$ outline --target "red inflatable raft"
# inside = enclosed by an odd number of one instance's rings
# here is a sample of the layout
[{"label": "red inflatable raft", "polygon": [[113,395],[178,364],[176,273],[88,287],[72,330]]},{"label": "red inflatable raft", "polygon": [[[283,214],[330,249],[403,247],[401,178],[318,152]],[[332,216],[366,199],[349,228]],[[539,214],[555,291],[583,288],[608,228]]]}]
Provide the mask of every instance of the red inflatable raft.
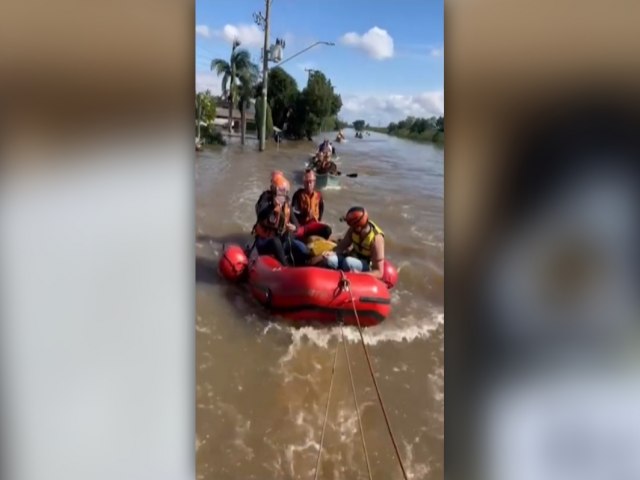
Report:
[{"label": "red inflatable raft", "polygon": [[273,313],[294,321],[304,323],[317,322],[326,324],[343,323],[349,325],[357,325],[356,312],[361,326],[375,325],[383,321],[390,313],[391,303],[389,289],[393,287],[397,280],[397,271],[390,262],[385,261],[385,269],[384,282],[369,275],[353,272],[344,272],[318,267],[284,267],[272,256],[257,256],[249,262],[241,246],[232,245],[225,248],[219,263],[219,270],[223,277],[230,281],[248,280],[249,287],[253,297]]}]

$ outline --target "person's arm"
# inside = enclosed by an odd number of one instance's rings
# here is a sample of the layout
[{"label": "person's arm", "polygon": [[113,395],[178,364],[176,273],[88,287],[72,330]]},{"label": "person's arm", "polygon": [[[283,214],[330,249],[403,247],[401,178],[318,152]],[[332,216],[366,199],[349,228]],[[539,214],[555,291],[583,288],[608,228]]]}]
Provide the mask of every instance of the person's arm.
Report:
[{"label": "person's arm", "polygon": [[295,217],[299,224],[301,220],[301,217],[303,213],[300,208],[300,190],[297,190],[294,194],[291,201],[291,209],[293,214],[292,217]]},{"label": "person's arm", "polygon": [[324,210],[324,202],[323,197],[320,192],[317,193],[320,195],[319,208],[319,216],[318,221],[321,221],[323,216]]},{"label": "person's arm", "polygon": [[349,228],[342,239],[340,241],[336,247],[335,252],[338,254],[342,254],[351,246],[352,242],[352,232],[351,228]]},{"label": "person's arm", "polygon": [[267,219],[268,219],[270,215],[271,215],[275,208],[273,204],[270,203],[265,205],[260,209],[257,218],[258,223],[262,222]]},{"label": "person's arm", "polygon": [[372,247],[372,255],[370,271],[365,273],[375,277],[375,278],[382,279],[384,275],[384,239],[383,235],[377,235],[374,240],[374,243]]},{"label": "person's arm", "polygon": [[291,208],[290,223],[294,225],[297,228],[301,227],[300,226],[300,222],[299,222],[295,213],[293,210],[293,208]]},{"label": "person's arm", "polygon": [[263,192],[260,196],[255,205],[255,211],[256,215],[259,215],[260,211],[267,205],[266,198],[267,195]]}]

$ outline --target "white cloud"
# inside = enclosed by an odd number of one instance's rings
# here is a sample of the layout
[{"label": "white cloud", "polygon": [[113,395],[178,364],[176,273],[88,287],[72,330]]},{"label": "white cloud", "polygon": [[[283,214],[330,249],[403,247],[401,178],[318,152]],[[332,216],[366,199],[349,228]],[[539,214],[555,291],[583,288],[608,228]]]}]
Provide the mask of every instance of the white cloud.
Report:
[{"label": "white cloud", "polygon": [[214,35],[221,38],[231,44],[236,39],[241,42],[241,46],[248,47],[260,47],[264,45],[264,34],[257,25],[253,24],[248,25],[244,24],[235,25],[227,24],[220,30],[214,32]]},{"label": "white cloud", "polygon": [[217,76],[214,72],[196,72],[196,92],[206,91],[207,89],[211,91],[213,95],[221,95],[222,91],[221,85],[222,77]]},{"label": "white cloud", "polygon": [[211,36],[211,32],[208,26],[204,25],[196,25],[195,32],[196,30],[196,35],[199,35],[205,38],[209,38]]},{"label": "white cloud", "polygon": [[394,53],[394,43],[393,38],[389,35],[387,31],[375,26],[362,35],[352,32],[347,33],[341,37],[341,41],[344,45],[360,49],[372,58],[378,60],[382,60],[392,58]]},{"label": "white cloud", "polygon": [[435,91],[411,95],[342,95],[343,104],[339,116],[346,121],[353,121],[357,119],[364,119],[370,124],[374,126],[380,125],[385,126],[392,122],[396,122],[410,116],[427,118],[444,114],[444,91]]}]

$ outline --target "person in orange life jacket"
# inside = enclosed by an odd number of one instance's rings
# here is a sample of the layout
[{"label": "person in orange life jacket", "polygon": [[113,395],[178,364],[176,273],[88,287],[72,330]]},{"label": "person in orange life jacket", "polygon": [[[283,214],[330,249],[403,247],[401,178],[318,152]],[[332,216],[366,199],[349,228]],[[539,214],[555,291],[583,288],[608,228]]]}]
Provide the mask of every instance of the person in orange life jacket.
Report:
[{"label": "person in orange life jacket", "polygon": [[256,238],[255,247],[260,255],[274,255],[279,262],[286,266],[305,264],[310,256],[310,251],[304,243],[294,238],[292,234],[299,226],[295,217],[291,215],[291,209],[288,196],[289,192],[289,182],[282,176],[275,176],[270,201],[264,204],[258,213],[257,220],[252,232]]},{"label": "person in orange life jacket", "polygon": [[320,192],[315,190],[316,176],[312,170],[306,169],[303,180],[304,187],[297,190],[292,197],[292,205],[293,213],[301,227],[296,232],[296,237],[300,239],[304,240],[310,235],[315,235],[327,239],[331,236],[332,231],[330,226],[320,223],[324,212],[324,201]]},{"label": "person in orange life jacket", "polygon": [[[338,244],[335,250],[324,252],[325,264],[328,268],[367,273],[377,278],[382,279],[384,275],[384,232],[373,222],[369,220],[368,214],[363,207],[351,207],[345,216],[340,219],[348,224],[349,228],[342,240]],[[350,253],[344,253],[351,247]]]},{"label": "person in orange life jacket", "polygon": [[270,188],[262,192],[258,200],[255,205],[255,209],[256,217],[260,211],[272,202],[273,192],[275,187],[274,183],[278,177],[284,177],[284,173],[278,170],[274,170],[271,174],[270,181]]}]

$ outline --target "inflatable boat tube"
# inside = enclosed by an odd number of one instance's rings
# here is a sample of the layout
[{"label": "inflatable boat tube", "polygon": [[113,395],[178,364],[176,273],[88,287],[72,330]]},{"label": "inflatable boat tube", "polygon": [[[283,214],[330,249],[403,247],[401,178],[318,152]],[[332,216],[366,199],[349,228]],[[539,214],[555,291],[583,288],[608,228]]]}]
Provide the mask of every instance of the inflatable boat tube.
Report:
[{"label": "inflatable boat tube", "polygon": [[248,261],[242,248],[236,245],[232,245],[226,248],[219,262],[219,271],[229,281],[247,280],[252,296],[275,315],[279,315],[295,323],[306,324],[310,323],[355,325],[368,326],[376,325],[386,319],[391,309],[391,298],[389,290],[397,282],[397,272],[394,266],[386,260],[384,282],[370,275],[354,272],[345,272],[314,266],[294,267],[283,266],[272,256],[254,256]]},{"label": "inflatable boat tube", "polygon": [[248,278],[250,289],[254,298],[273,313],[298,322],[315,322],[331,324],[342,323],[349,325],[358,325],[354,310],[358,316],[361,326],[369,326],[379,324],[389,315],[391,306],[390,292],[384,283],[370,275],[349,272],[347,273],[319,267],[283,267],[275,258],[268,256],[260,256],[250,264]]}]

